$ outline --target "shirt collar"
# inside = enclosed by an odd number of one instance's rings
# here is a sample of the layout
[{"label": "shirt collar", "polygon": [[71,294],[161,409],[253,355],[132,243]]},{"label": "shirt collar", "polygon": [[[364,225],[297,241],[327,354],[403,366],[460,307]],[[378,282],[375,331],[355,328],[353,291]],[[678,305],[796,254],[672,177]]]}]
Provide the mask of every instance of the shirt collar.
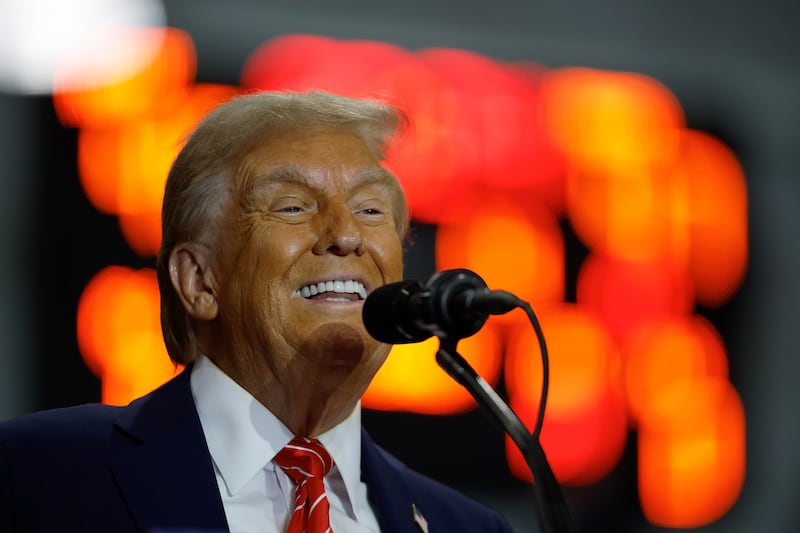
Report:
[{"label": "shirt collar", "polygon": [[352,512],[356,512],[353,504],[356,500],[361,479],[361,414],[359,402],[348,417],[344,421],[317,437],[330,454],[342,478]]},{"label": "shirt collar", "polygon": [[[209,449],[229,494],[234,494],[271,461],[274,456],[294,437],[291,431],[271,412],[204,355],[200,356],[192,368],[191,389]],[[317,437],[327,449],[343,479],[348,499],[353,502],[360,483],[361,451],[360,402],[348,417],[341,423]]]}]

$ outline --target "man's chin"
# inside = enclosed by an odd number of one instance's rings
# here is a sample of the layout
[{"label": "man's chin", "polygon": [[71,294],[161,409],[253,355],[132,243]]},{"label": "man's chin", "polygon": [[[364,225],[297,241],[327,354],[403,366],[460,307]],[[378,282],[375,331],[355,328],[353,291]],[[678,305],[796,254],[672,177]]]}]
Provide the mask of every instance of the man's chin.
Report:
[{"label": "man's chin", "polygon": [[372,338],[364,339],[367,335],[362,325],[355,325],[348,321],[340,322],[327,322],[312,328],[301,348],[301,352],[309,357],[317,356],[322,364],[333,367],[351,368],[361,363],[368,351],[368,344],[372,345]]}]

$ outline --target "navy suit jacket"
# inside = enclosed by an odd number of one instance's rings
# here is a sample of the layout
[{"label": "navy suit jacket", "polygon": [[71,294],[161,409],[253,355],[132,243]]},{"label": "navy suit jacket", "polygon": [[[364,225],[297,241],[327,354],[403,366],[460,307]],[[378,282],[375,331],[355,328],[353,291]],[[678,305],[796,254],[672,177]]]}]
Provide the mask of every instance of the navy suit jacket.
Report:
[{"label": "navy suit jacket", "polygon": [[[0,533],[40,532],[157,533],[220,532],[228,529],[211,459],[190,390],[189,371],[185,371],[165,385],[125,407],[86,405],[31,414],[0,424]],[[443,485],[409,469],[362,434],[362,476],[367,485],[383,533],[418,533],[421,529],[412,509],[416,508],[428,524],[430,533],[453,532],[511,532],[510,526],[501,515]]]}]

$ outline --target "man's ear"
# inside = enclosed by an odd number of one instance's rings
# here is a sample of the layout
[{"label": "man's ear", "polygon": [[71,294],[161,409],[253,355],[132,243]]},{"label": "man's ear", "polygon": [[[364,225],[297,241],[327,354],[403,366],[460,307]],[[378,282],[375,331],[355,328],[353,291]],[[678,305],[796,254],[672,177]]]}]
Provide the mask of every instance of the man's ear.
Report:
[{"label": "man's ear", "polygon": [[171,282],[189,315],[198,320],[212,320],[217,316],[218,310],[216,283],[211,265],[211,253],[209,249],[201,244],[190,242],[182,242],[173,247],[169,257],[169,270]]}]

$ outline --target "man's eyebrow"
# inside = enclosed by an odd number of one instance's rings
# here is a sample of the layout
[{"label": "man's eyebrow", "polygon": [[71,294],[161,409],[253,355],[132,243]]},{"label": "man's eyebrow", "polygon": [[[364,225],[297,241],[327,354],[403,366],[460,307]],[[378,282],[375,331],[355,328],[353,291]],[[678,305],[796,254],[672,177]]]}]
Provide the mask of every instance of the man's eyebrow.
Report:
[{"label": "man's eyebrow", "polygon": [[355,188],[360,186],[376,184],[381,185],[393,185],[396,181],[396,177],[390,172],[382,167],[363,170],[355,184]]},{"label": "man's eyebrow", "polygon": [[306,183],[307,181],[303,172],[300,168],[293,164],[285,164],[272,169],[265,173],[255,176],[254,188],[263,183]]},{"label": "man's eyebrow", "polygon": [[[246,190],[245,197],[249,201],[254,201],[261,192],[276,186],[293,184],[305,188],[314,188],[315,186],[308,181],[308,177],[302,168],[291,163],[287,163],[274,168],[264,173],[253,177]],[[379,186],[400,190],[396,177],[389,171],[382,167],[362,169],[357,178],[351,186],[349,190],[355,190],[371,186]]]},{"label": "man's eyebrow", "polygon": [[[253,182],[251,189],[257,189],[261,186],[278,183],[290,184],[295,183],[306,186],[309,186],[308,178],[303,170],[299,167],[290,163],[272,169],[265,173],[255,176]],[[363,169],[355,180],[354,187],[359,187],[364,185],[381,184],[387,184],[391,185],[395,183],[396,179],[394,175],[386,169],[382,167]]]},{"label": "man's eyebrow", "polygon": [[260,192],[276,185],[285,184],[293,184],[307,186],[307,182],[301,169],[293,164],[285,164],[272,169],[262,174],[254,175],[251,179],[247,180],[247,184],[244,190],[244,198],[248,201],[253,201],[259,196]]}]

